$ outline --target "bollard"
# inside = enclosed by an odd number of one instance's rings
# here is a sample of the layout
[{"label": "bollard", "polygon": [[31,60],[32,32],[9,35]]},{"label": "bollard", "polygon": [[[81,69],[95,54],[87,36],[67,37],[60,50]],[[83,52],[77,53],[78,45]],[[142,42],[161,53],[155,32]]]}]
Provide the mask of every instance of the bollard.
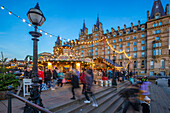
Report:
[{"label": "bollard", "polygon": [[105,87],[108,87],[108,82],[109,81],[105,80]]},{"label": "bollard", "polygon": [[99,80],[101,81],[101,87],[103,87],[103,80]]},{"label": "bollard", "polygon": [[108,80],[108,83],[111,88],[112,85],[112,81],[110,80]]}]

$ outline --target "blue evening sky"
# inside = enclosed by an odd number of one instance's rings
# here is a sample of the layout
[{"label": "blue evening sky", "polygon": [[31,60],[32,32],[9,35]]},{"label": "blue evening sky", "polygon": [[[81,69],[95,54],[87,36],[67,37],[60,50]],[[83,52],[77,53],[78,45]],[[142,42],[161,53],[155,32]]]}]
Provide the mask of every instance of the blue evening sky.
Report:
[{"label": "blue evening sky", "polygon": [[[100,22],[102,22],[105,33],[107,28],[110,32],[112,27],[116,30],[118,25],[122,29],[125,23],[129,27],[132,21],[137,26],[139,19],[143,23],[145,23],[147,18],[147,9],[151,14],[152,5],[153,7],[154,0],[82,0],[24,0],[0,0],[0,4],[6,7],[21,17],[26,19],[27,22],[28,20],[26,15],[29,9],[34,7],[38,1],[39,2],[40,8],[44,14],[46,20],[44,24],[40,28],[44,30],[53,34],[61,36],[63,38],[70,39],[74,39],[78,38],[80,30],[83,25],[83,21],[85,18],[86,26],[91,34],[93,26],[96,23],[97,15],[98,13]],[[29,26],[25,23],[24,23],[13,15],[9,15],[7,11],[0,9],[0,51],[3,51],[5,57],[8,57],[8,59],[16,58],[22,60],[28,55],[32,55],[33,45],[32,37],[29,35],[29,31],[35,30],[34,28]],[[40,39],[38,49],[38,53],[44,52],[48,52],[53,53],[53,48],[55,44],[57,37],[52,37],[44,35]],[[170,0],[161,0],[161,1],[165,10],[166,3],[170,3]]]}]

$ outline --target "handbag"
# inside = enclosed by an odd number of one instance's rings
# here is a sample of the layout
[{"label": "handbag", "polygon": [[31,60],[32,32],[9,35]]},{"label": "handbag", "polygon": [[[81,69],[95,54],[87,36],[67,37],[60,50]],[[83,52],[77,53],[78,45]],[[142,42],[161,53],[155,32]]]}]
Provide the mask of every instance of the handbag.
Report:
[{"label": "handbag", "polygon": [[66,79],[64,77],[62,80],[62,83],[66,83]]},{"label": "handbag", "polygon": [[47,90],[47,85],[46,84],[42,84],[41,87],[41,91]]}]

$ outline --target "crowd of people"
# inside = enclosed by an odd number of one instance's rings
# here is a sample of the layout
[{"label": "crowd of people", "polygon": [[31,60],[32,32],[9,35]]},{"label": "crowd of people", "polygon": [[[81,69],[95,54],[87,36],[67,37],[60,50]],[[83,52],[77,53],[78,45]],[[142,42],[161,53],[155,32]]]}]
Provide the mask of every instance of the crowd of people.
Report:
[{"label": "crowd of people", "polygon": [[147,77],[146,76],[142,77],[136,79],[134,75],[130,76],[129,80],[131,84],[128,88],[121,93],[124,98],[125,96],[125,100],[126,100],[124,105],[123,112],[124,113],[132,113],[130,112],[137,113],[150,113],[150,105],[151,99],[149,98],[150,96],[149,88],[148,88],[151,83],[149,82]]}]

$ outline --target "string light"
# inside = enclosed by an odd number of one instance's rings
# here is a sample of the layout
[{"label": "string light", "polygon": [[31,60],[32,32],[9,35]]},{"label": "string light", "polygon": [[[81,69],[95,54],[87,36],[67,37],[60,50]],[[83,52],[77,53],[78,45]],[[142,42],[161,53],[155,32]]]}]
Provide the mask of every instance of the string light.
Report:
[{"label": "string light", "polygon": [[31,24],[28,24],[28,26],[31,26]]},{"label": "string light", "polygon": [[10,15],[13,13],[9,12]]},{"label": "string light", "polygon": [[47,35],[47,32],[45,32],[45,35]]},{"label": "string light", "polygon": [[39,31],[42,32],[42,30]]},{"label": "string light", "polygon": [[21,20],[24,22],[26,22],[26,20],[24,19]]},{"label": "string light", "polygon": [[4,6],[0,6],[2,7],[0,8],[4,10]]},{"label": "string light", "polygon": [[52,37],[52,35],[49,36]]}]

